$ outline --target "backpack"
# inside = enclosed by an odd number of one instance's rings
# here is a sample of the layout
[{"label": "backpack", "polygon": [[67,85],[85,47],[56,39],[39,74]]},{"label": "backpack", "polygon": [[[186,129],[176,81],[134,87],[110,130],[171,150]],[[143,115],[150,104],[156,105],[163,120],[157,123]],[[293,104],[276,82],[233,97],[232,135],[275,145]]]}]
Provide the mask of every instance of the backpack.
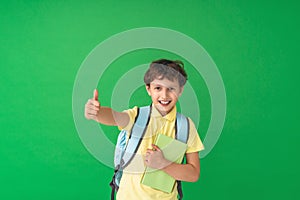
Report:
[{"label": "backpack", "polygon": [[[123,130],[119,133],[116,145],[114,159],[114,166],[115,164],[114,174],[110,183],[112,189],[111,196],[111,200],[114,200],[115,192],[118,191],[124,168],[130,163],[138,149],[141,142],[146,132],[148,124],[150,120],[151,110],[151,106],[146,106],[144,107],[138,108],[136,117],[128,141],[127,138],[127,131]],[[183,115],[179,113],[176,113],[175,132],[175,138],[180,141],[186,143],[188,139],[189,133],[189,122],[188,118]],[[183,199],[183,195],[181,185],[181,181],[177,181],[177,187],[179,199]]]}]

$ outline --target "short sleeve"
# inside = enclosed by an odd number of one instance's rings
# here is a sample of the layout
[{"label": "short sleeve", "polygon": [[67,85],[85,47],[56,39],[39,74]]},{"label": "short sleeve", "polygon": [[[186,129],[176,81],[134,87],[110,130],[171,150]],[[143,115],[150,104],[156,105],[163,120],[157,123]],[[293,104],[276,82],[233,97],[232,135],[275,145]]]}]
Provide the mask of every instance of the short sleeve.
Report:
[{"label": "short sleeve", "polygon": [[120,131],[121,130],[127,130],[125,131],[130,132],[131,129],[135,121],[135,120],[137,113],[138,108],[136,105],[135,107],[131,109],[125,110],[123,112],[127,113],[129,117],[129,123],[124,127],[120,127],[120,126],[118,127]]},{"label": "short sleeve", "polygon": [[188,147],[186,153],[189,153],[198,152],[204,149],[204,146],[200,138],[196,128],[192,120],[189,117],[189,134],[188,143],[187,141]]}]

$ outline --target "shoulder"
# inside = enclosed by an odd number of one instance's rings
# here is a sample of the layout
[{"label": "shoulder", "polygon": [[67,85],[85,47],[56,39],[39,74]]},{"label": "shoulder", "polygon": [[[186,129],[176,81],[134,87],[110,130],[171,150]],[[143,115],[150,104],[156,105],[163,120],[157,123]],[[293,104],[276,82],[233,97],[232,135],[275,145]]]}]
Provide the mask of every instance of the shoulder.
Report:
[{"label": "shoulder", "polygon": [[132,125],[133,125],[139,109],[137,106],[134,106],[133,108],[122,111],[123,113],[127,113],[129,117],[129,121],[127,125],[123,127],[119,126],[120,131],[121,130],[124,129],[122,130],[127,130],[127,131],[131,129]]},{"label": "shoulder", "polygon": [[199,134],[195,125],[192,119],[188,117],[189,125],[189,136],[187,144],[188,144],[188,148],[187,153],[196,152],[203,150],[204,148],[203,144],[199,136]]},{"label": "shoulder", "polygon": [[[129,120],[128,124],[124,127],[119,127],[119,129],[123,129],[129,131],[127,130],[131,130],[132,127],[135,122],[137,117],[139,116],[141,117],[145,116],[149,114],[149,111],[151,114],[151,108],[149,106],[145,106],[141,107],[134,106],[133,108],[122,111],[122,112],[127,114],[129,116]],[[144,108],[149,108],[148,110]]]},{"label": "shoulder", "polygon": [[133,107],[133,108],[122,111],[128,114],[131,119],[132,117],[135,118],[138,112],[139,108],[136,106]]},{"label": "shoulder", "polygon": [[192,119],[188,117],[187,117],[189,125],[190,131],[192,128],[192,130],[197,132],[196,126],[195,125]]}]

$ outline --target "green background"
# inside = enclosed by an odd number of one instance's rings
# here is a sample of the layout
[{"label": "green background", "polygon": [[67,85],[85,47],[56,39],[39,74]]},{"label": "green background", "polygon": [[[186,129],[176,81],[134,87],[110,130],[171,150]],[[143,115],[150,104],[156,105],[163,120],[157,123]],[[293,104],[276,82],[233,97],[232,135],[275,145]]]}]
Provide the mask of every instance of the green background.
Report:
[{"label": "green background", "polygon": [[[99,43],[113,35],[126,30],[139,27],[162,27],[179,31],[191,37],[203,46],[214,60],[222,76],[225,85],[227,98],[227,115],[222,135],[211,153],[201,161],[201,179],[195,183],[183,183],[185,199],[299,199],[299,141],[299,54],[299,13],[300,5],[295,1],[179,1],[175,0],[171,1],[39,1],[0,1],[0,92],[1,96],[0,101],[0,199],[109,199],[110,189],[108,185],[112,174],[112,169],[102,164],[87,151],[80,140],[74,124],[72,112],[72,94],[74,81],[81,64],[86,57]],[[117,59],[105,73],[99,82],[100,98],[103,105],[109,105],[112,86],[122,74],[135,66],[163,57],[174,59],[179,57],[168,52],[148,49],[129,53]],[[203,140],[209,123],[210,113],[210,103],[208,91],[201,77],[194,73],[195,69],[186,62],[190,83],[195,87],[201,109],[201,121],[198,130]],[[134,94],[130,101],[130,105],[149,103],[149,99],[141,87]],[[106,135],[113,141],[117,132],[116,128],[102,127],[107,132],[114,132]]]}]

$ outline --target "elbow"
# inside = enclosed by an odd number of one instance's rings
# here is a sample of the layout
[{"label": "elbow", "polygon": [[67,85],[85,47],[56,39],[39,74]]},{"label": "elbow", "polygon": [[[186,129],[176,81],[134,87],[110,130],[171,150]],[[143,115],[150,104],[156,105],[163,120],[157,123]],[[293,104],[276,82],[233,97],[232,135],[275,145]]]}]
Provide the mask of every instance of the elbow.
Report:
[{"label": "elbow", "polygon": [[195,174],[193,177],[192,176],[190,182],[197,182],[198,181],[200,177],[200,173]]},{"label": "elbow", "polygon": [[195,173],[189,174],[191,175],[186,177],[189,177],[184,181],[191,182],[197,182],[199,180],[200,176],[199,170],[198,172],[193,172]]},{"label": "elbow", "polygon": [[200,176],[200,168],[196,168],[194,172],[192,177],[191,178],[191,182],[197,182],[199,180]]}]

